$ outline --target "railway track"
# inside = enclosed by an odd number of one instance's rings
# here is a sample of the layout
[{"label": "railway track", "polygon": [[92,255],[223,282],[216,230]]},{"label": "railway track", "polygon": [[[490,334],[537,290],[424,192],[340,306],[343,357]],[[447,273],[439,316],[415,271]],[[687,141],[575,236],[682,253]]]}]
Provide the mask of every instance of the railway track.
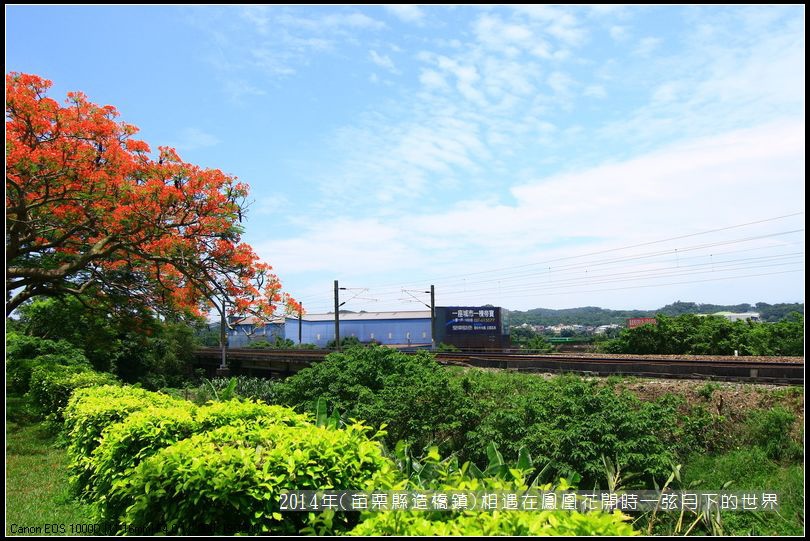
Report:
[{"label": "railway track", "polygon": [[[627,355],[557,354],[529,354],[486,352],[436,353],[437,361],[445,365],[507,370],[523,372],[575,373],[598,376],[620,375],[659,378],[699,379],[777,384],[804,385],[804,358],[766,357],[655,356]],[[253,375],[272,373],[289,375],[324,359],[330,350],[259,350],[258,349],[228,349],[227,358],[236,371]],[[218,365],[221,357],[220,349],[202,348],[197,351],[198,364],[209,369]]]}]

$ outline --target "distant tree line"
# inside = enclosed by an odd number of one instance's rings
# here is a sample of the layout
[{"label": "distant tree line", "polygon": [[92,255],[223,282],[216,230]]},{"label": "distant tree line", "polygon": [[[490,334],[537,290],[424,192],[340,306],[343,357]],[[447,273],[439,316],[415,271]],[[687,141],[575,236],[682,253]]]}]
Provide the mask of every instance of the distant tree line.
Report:
[{"label": "distant tree line", "polygon": [[622,331],[618,338],[603,343],[600,348],[604,352],[613,353],[646,354],[733,355],[736,350],[739,355],[786,356],[802,356],[804,351],[804,325],[802,313],[794,312],[782,321],[775,323],[761,323],[749,321],[730,321],[722,317],[685,314],[675,317],[657,315],[657,324],[647,324]]},{"label": "distant tree line", "polygon": [[590,326],[613,324],[625,324],[627,318],[666,316],[677,316],[685,314],[710,314],[722,311],[738,312],[759,312],[761,321],[774,323],[784,320],[793,312],[804,313],[804,303],[787,303],[771,304],[760,302],[753,305],[746,303],[735,305],[702,304],[678,301],[655,310],[613,310],[596,307],[584,307],[560,310],[540,308],[523,311],[509,311],[509,325],[514,326],[525,324],[535,325],[576,324]]}]

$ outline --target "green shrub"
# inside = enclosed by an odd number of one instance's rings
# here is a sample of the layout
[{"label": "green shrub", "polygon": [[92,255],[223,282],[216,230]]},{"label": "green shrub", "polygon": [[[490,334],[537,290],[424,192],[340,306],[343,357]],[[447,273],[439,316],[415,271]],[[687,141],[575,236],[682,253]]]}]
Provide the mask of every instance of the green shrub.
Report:
[{"label": "green shrub", "polygon": [[721,387],[717,384],[712,382],[707,382],[706,384],[697,389],[698,396],[710,401],[715,391]]},{"label": "green shrub", "polygon": [[266,425],[281,424],[291,426],[304,426],[309,418],[288,408],[252,402],[231,401],[215,403],[199,408],[187,401],[170,407],[147,408],[133,413],[123,420],[108,427],[104,432],[100,443],[87,463],[89,478],[88,498],[98,503],[98,519],[116,521],[133,501],[120,497],[127,494],[111,492],[114,483],[129,476],[137,465],[163,448],[196,434],[227,425],[251,423]]},{"label": "green shrub", "polygon": [[749,444],[761,447],[766,453],[769,458],[776,460],[790,460],[801,459],[803,452],[802,446],[793,438],[791,431],[795,421],[795,416],[788,410],[779,405],[768,410],[755,410],[750,413],[746,423]]},{"label": "green shrub", "polygon": [[722,317],[713,316],[703,317],[693,314],[684,314],[674,317],[658,314],[656,325],[644,325],[630,329],[624,329],[617,338],[602,344],[602,351],[612,353],[660,354],[727,355],[732,355],[736,349],[740,355],[779,355],[802,356],[804,348],[804,327],[802,314],[794,313],[779,323],[761,323],[749,321],[729,321]]},{"label": "green shrub", "polygon": [[280,424],[290,426],[304,426],[312,420],[309,415],[297,413],[293,410],[284,406],[270,405],[258,402],[232,400],[227,402],[214,402],[198,409],[196,413],[196,418],[201,430],[208,430],[242,421],[254,421],[258,424],[265,425]]},{"label": "green shrub", "polygon": [[576,472],[582,476],[584,485],[591,487],[606,480],[602,455],[617,462],[624,471],[648,478],[665,479],[670,472],[670,463],[676,458],[665,430],[677,426],[678,412],[675,404],[664,401],[643,402],[628,392],[618,393],[610,387],[600,387],[597,381],[587,381],[577,377],[555,377],[547,380],[522,374],[491,373],[471,370],[459,375],[471,413],[464,444],[460,451],[462,458],[480,464],[486,461],[485,451],[490,442],[494,442],[508,460],[515,460],[521,447],[526,447],[534,458],[541,462],[550,462],[554,471],[563,476]]},{"label": "green shrub", "polygon": [[170,407],[148,408],[134,412],[120,422],[111,425],[104,431],[101,441],[87,462],[89,478],[86,498],[98,504],[98,519],[115,521],[130,502],[115,497],[111,490],[114,482],[127,476],[136,465],[161,449],[190,436],[198,430],[198,424],[194,417],[196,406],[187,402]]},{"label": "green shrub", "polygon": [[64,412],[64,433],[69,443],[67,451],[70,462],[71,484],[73,491],[80,495],[85,494],[90,486],[89,481],[92,470],[90,459],[94,450],[101,441],[103,431],[108,427],[124,419],[134,412],[151,407],[168,407],[186,404],[186,401],[132,387],[103,386],[78,389],[70,398]]},{"label": "green shrub", "polygon": [[329,402],[330,409],[337,409],[347,417],[362,419],[377,428],[386,423],[387,443],[392,447],[398,440],[404,440],[420,449],[434,442],[445,443],[463,430],[463,405],[456,400],[457,390],[452,384],[448,372],[427,352],[408,354],[380,346],[350,348],[344,352],[328,354],[325,360],[290,377],[277,385],[278,401],[289,405],[310,408],[319,397]]},{"label": "green shrub", "polygon": [[275,403],[277,400],[277,388],[279,381],[256,377],[240,376],[236,376],[232,378],[214,378],[210,380],[205,380],[197,388],[192,390],[193,400],[199,404],[204,404],[211,400],[215,400],[221,397],[222,392],[227,389],[232,379],[236,379],[236,385],[234,389],[234,394],[240,398],[260,400],[269,403]]},{"label": "green shrub", "polygon": [[[361,522],[349,535],[375,536],[384,535],[462,535],[467,536],[516,535],[633,535],[637,532],[626,522],[628,518],[618,512],[611,514],[596,512],[586,514],[564,511],[518,510],[502,511],[450,511],[399,510],[393,511],[363,513]],[[454,491],[523,493],[528,488],[525,476],[533,470],[532,459],[524,451],[516,464],[506,464],[495,445],[488,445],[489,465],[484,473],[468,462],[459,468],[457,458],[453,456],[441,460],[435,447],[419,462],[417,475],[410,474],[408,488],[440,492]],[[563,491],[571,488],[565,479],[561,479],[558,486],[531,484],[535,488],[545,491],[554,490]],[[329,532],[317,522],[306,533],[322,534]],[[398,446],[397,455],[403,450]]]},{"label": "green shrub", "polygon": [[[285,490],[348,489],[367,490],[392,488],[397,480],[395,465],[383,455],[381,445],[367,436],[369,428],[356,423],[343,429],[329,429],[308,424],[300,426],[227,426],[180,441],[160,451],[140,464],[129,478],[117,483],[114,489],[122,498],[135,500],[123,519],[124,526],[154,532],[164,530],[180,535],[254,533],[297,533],[312,516],[303,513],[281,514],[279,510],[279,492]],[[354,525],[354,515],[342,514],[334,517],[333,531],[343,531]]]},{"label": "green shrub", "polygon": [[64,340],[54,341],[13,332],[6,333],[6,368],[7,386],[10,392],[24,394],[29,390],[31,376],[34,369],[40,366],[48,367],[61,366],[73,366],[91,369],[90,365],[82,352]]},{"label": "green shrub", "polygon": [[627,517],[617,511],[612,514],[594,512],[586,514],[563,511],[466,511],[462,513],[429,513],[421,511],[378,512],[362,522],[348,534],[355,536],[492,536],[552,536],[556,535],[577,536],[618,536],[639,535],[627,521]]},{"label": "green shrub", "polygon": [[83,366],[75,366],[58,365],[52,366],[41,365],[33,370],[30,383],[29,394],[42,415],[49,421],[61,424],[63,420],[63,410],[67,405],[70,397],[76,389],[83,388],[118,384],[116,378],[110,374],[97,372]]},{"label": "green shrub", "polygon": [[[757,446],[733,450],[717,455],[708,455],[704,453],[696,453],[687,460],[681,474],[684,485],[706,492],[718,492],[722,490],[733,492],[750,491],[779,493],[780,513],[745,512],[735,511],[721,512],[721,525],[724,535],[758,535],[762,536],[781,535],[801,536],[804,531],[804,497],[805,489],[803,464],[785,466],[772,461],[763,449]],[[712,533],[698,529],[695,533]]]}]

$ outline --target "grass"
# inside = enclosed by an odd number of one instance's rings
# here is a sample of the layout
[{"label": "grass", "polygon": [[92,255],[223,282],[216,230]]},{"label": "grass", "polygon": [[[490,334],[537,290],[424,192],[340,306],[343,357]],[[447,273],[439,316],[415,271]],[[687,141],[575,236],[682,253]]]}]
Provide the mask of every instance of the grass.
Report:
[{"label": "grass", "polygon": [[52,431],[45,425],[36,421],[26,400],[8,395],[6,407],[6,535],[68,535],[82,524],[90,523],[90,506],[72,499],[68,491],[67,474],[67,457],[64,449],[59,447]]},{"label": "grass", "polygon": [[729,512],[722,514],[722,523],[725,535],[802,535],[804,530],[804,476],[803,465],[798,463],[782,464],[769,459],[765,451],[757,447],[748,447],[713,456],[693,456],[687,463],[682,472],[684,484],[688,486],[699,482],[694,490],[709,491],[721,489],[726,483],[730,483],[725,490],[730,492],[757,491],[777,492],[780,496],[781,509],[779,513]]}]

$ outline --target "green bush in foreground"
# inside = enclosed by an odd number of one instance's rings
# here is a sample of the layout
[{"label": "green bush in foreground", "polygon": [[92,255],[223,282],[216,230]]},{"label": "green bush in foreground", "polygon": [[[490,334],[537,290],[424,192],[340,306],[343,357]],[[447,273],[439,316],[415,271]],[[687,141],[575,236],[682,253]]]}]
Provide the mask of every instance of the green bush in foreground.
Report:
[{"label": "green bush in foreground", "polygon": [[[530,535],[636,535],[626,516],[619,512],[608,514],[597,511],[584,514],[578,512],[541,510],[477,511],[472,510],[452,511],[394,510],[394,511],[363,513],[361,523],[349,533],[358,536],[383,535],[511,536]],[[484,473],[468,462],[459,467],[457,459],[452,457],[441,460],[435,446],[420,462],[417,468],[409,468],[409,488],[441,492],[454,491],[522,493],[529,488],[525,483],[526,475],[534,469],[531,459],[524,449],[517,464],[506,464],[494,444],[487,447],[489,465]],[[557,487],[547,484],[533,487],[541,490],[566,490],[570,488],[566,479],[561,479]],[[316,522],[308,533],[322,534],[326,531]],[[401,455],[402,448],[398,448],[396,453]]]},{"label": "green bush in foreground", "polygon": [[[116,483],[114,491],[124,498],[132,498],[135,503],[127,509],[123,522],[126,528],[150,532],[165,530],[177,535],[256,533],[297,533],[315,514],[293,513],[282,515],[279,509],[279,492],[283,490],[348,489],[367,490],[386,490],[395,486],[398,478],[394,464],[384,456],[380,443],[368,438],[369,427],[357,423],[340,430],[310,425],[228,426],[194,436],[163,449],[139,465],[129,478]],[[356,514],[335,515],[330,527],[333,532],[345,531],[356,522]]]},{"label": "green bush in foreground", "polygon": [[793,439],[791,431],[795,421],[795,416],[782,406],[777,406],[767,410],[755,410],[750,413],[746,422],[748,434],[747,438],[751,444],[761,447],[772,460],[794,460],[802,458],[803,450],[801,444]]},{"label": "green bush in foreground", "polygon": [[162,449],[193,435],[227,425],[244,424],[246,429],[250,424],[265,426],[278,424],[290,426],[301,426],[307,423],[308,417],[297,413],[288,408],[252,402],[229,401],[211,404],[200,408],[188,402],[169,407],[148,408],[133,413],[123,420],[110,426],[104,431],[101,442],[93,452],[87,464],[90,474],[88,497],[98,503],[98,519],[117,521],[127,508],[134,500],[120,497],[128,494],[111,490],[116,481],[126,479],[138,464]]},{"label": "green bush in foreground", "polygon": [[597,513],[582,514],[577,512],[557,511],[466,511],[460,514],[445,513],[446,517],[431,513],[415,511],[375,513],[355,528],[348,535],[359,536],[398,535],[407,536],[544,536],[557,535],[580,536],[620,536],[639,535],[626,521],[627,517],[617,511],[613,514]]},{"label": "green bush in foreground", "polygon": [[72,395],[64,412],[64,433],[69,443],[67,450],[70,461],[71,484],[73,491],[79,495],[84,495],[90,486],[89,481],[92,470],[90,459],[93,451],[100,442],[103,431],[111,425],[121,421],[132,413],[150,407],[169,407],[187,404],[186,401],[132,387],[101,386],[79,389]]},{"label": "green bush in foreground", "polygon": [[427,352],[408,354],[389,348],[377,346],[351,348],[339,353],[330,353],[325,360],[295,374],[277,385],[277,395],[281,403],[296,407],[309,408],[320,397],[328,402],[330,410],[336,409],[348,417],[362,419],[374,427],[386,425],[386,443],[392,447],[402,439],[420,449],[437,442],[443,442],[464,429],[464,419],[447,371]]},{"label": "green bush in foreground", "polygon": [[117,379],[111,374],[98,372],[81,366],[71,365],[73,366],[58,365],[52,366],[40,365],[33,370],[30,382],[29,393],[40,412],[49,421],[62,424],[63,418],[63,411],[67,405],[70,397],[77,389],[81,388],[114,385],[118,383]]}]

